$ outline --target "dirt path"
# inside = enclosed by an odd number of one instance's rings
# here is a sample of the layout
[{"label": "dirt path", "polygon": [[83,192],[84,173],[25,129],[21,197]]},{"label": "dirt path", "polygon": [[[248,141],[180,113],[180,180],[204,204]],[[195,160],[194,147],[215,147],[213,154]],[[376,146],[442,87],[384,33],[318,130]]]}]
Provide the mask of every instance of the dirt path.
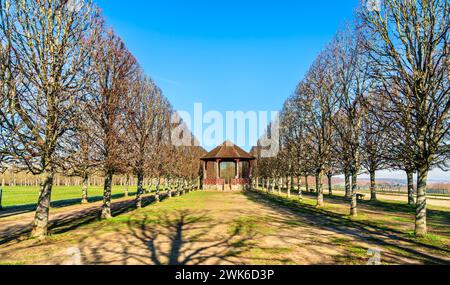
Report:
[{"label": "dirt path", "polygon": [[48,264],[229,264],[367,264],[371,256],[379,254],[383,263],[396,264],[450,263],[450,252],[419,244],[401,237],[398,233],[342,220],[338,217],[316,214],[313,209],[296,209],[286,205],[282,205],[258,193],[196,192],[157,204],[150,205],[144,209],[123,214],[109,221],[92,223],[73,229],[65,234],[58,235],[45,242],[27,241],[0,246],[0,262],[5,263]]}]

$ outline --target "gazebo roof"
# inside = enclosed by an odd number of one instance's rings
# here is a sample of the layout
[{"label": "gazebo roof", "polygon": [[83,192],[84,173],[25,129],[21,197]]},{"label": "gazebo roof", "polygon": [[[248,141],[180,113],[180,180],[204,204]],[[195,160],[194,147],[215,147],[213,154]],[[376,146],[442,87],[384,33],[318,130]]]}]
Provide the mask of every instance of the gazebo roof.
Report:
[{"label": "gazebo roof", "polygon": [[217,147],[206,155],[201,158],[201,160],[205,160],[226,159],[232,159],[251,160],[255,160],[256,158],[239,147],[235,145],[230,141],[226,141],[221,145]]}]

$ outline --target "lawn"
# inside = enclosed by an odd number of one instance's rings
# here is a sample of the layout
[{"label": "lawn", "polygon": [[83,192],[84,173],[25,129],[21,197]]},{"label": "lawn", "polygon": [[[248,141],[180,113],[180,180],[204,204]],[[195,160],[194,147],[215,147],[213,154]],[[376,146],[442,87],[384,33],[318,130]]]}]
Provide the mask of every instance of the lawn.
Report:
[{"label": "lawn", "polygon": [[[358,206],[358,217],[353,218],[348,215],[350,210],[350,204],[348,200],[341,196],[335,196],[331,197],[324,194],[325,203],[324,207],[320,209],[316,209],[317,201],[315,194],[303,193],[303,199],[300,201],[294,193],[289,200],[284,193],[278,196],[278,193],[266,194],[268,199],[279,205],[293,207],[310,211],[315,214],[320,215],[329,215],[339,217],[344,221],[352,222],[360,224],[364,226],[373,227],[390,231],[396,231],[404,236],[427,245],[441,247],[446,249],[450,249],[450,207],[444,207],[428,205],[427,210],[427,222],[429,230],[429,237],[419,239],[414,237],[415,207],[396,201],[379,200],[374,202],[368,201],[359,201]],[[259,190],[262,194],[266,191]]]},{"label": "lawn", "polygon": [[[31,206],[36,205],[39,194],[39,187],[21,186],[14,187],[3,187],[2,207]],[[71,201],[77,203],[81,201],[82,186],[55,186],[52,190],[52,194],[51,201],[56,204],[65,202],[72,205]],[[103,187],[90,187],[88,192],[91,201],[96,201],[102,198],[103,194]],[[126,188],[119,186],[115,186],[112,190],[113,198],[119,198],[123,196]],[[134,188],[130,187],[130,191],[134,191]]]}]

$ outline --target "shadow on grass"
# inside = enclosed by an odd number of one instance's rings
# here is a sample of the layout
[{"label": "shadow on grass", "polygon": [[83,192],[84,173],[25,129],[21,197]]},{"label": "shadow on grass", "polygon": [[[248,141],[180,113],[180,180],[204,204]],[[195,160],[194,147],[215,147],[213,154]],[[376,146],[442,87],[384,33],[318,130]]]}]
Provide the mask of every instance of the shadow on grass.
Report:
[{"label": "shadow on grass", "polygon": [[[32,212],[36,210],[37,204],[28,204],[26,205],[12,206],[4,207],[2,211],[0,211],[0,218],[4,218],[26,213]],[[78,198],[76,199],[72,199],[60,200],[51,202],[51,207],[56,209],[81,204],[82,198]],[[88,199],[89,203],[93,203],[98,202],[103,200],[103,196],[95,196]],[[125,194],[116,194],[111,196],[114,201],[115,200],[125,198]],[[130,197],[136,195],[136,193],[129,193]]]},{"label": "shadow on grass", "polygon": [[[381,211],[392,214],[401,214],[413,216],[415,215],[415,207],[406,203],[402,203],[394,201],[389,202],[385,201],[369,201],[365,200],[363,201],[358,201],[358,205],[361,207],[376,211]],[[450,233],[450,210],[448,211],[431,209],[427,209],[428,224],[438,229],[442,234],[449,235]],[[350,205],[350,199],[342,196],[330,196],[324,193],[324,198],[326,202],[336,203],[341,204]],[[313,193],[305,193],[304,191],[303,196],[314,200],[317,196]],[[288,192],[284,189],[281,193],[285,194]]]},{"label": "shadow on grass", "polygon": [[170,265],[185,265],[218,264],[225,262],[231,264],[241,264],[239,255],[252,249],[254,245],[252,241],[255,237],[255,233],[238,226],[226,233],[219,235],[213,231],[221,225],[209,218],[208,213],[201,211],[177,210],[153,215],[138,213],[125,221],[127,228],[117,234],[108,235],[105,240],[104,236],[98,244],[90,238],[95,235],[95,230],[80,242],[80,249],[85,259],[83,264],[119,264],[123,265],[134,264]]},{"label": "shadow on grass", "polygon": [[[369,222],[355,221],[349,219],[345,216],[334,213],[307,205],[302,204],[297,201],[284,198],[279,196],[269,195],[259,191],[244,192],[249,200],[275,208],[283,207],[298,216],[304,218],[304,222],[308,223],[312,226],[318,226],[334,232],[354,237],[363,240],[372,242],[380,246],[384,246],[404,253],[405,257],[411,257],[426,264],[449,264],[448,260],[430,254],[442,255],[449,256],[450,252],[448,249],[422,243],[407,237],[405,233],[394,229],[373,224]],[[421,247],[421,251],[415,249]]]},{"label": "shadow on grass", "polygon": [[[79,227],[99,220],[101,215],[102,207],[101,205],[95,206],[81,210],[58,214],[49,222],[49,234],[53,235],[65,233]],[[0,245],[22,238],[24,238],[31,233],[32,225],[27,223],[26,225],[22,224],[15,224],[5,229],[0,232]],[[115,216],[132,211],[136,209],[134,197],[130,197],[130,200],[123,201],[112,203],[111,207],[112,215]],[[145,207],[151,204],[155,201],[155,195],[144,196],[142,202],[142,207]],[[161,194],[161,200],[166,199],[166,194]]]}]

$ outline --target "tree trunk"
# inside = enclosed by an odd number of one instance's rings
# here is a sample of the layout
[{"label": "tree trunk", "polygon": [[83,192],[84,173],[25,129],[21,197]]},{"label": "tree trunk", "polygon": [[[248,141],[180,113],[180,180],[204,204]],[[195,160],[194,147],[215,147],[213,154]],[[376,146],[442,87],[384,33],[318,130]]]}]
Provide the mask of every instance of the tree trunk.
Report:
[{"label": "tree trunk", "polygon": [[142,208],[142,197],[144,193],[144,189],[143,185],[144,181],[144,175],[142,172],[137,174],[137,187],[136,204],[136,208],[138,209]]},{"label": "tree trunk", "polygon": [[152,187],[153,189],[153,179],[150,179],[149,182],[149,187],[147,191],[147,193],[151,193],[153,191]]},{"label": "tree trunk", "polygon": [[45,176],[44,180],[41,186],[39,199],[35,214],[31,236],[33,238],[41,238],[45,237],[48,233],[48,226],[49,212],[51,200],[51,193],[53,184],[54,174],[53,172],[48,172],[44,174]]},{"label": "tree trunk", "polygon": [[352,192],[351,187],[350,176],[351,176],[349,172],[347,170],[345,173],[345,197],[347,198],[351,198],[351,190]]},{"label": "tree trunk", "polygon": [[291,193],[294,193],[295,191],[295,180],[293,175],[292,174],[290,178],[291,184],[290,189],[291,187]]},{"label": "tree trunk", "polygon": [[288,177],[287,180],[287,196],[290,200],[291,196],[291,186],[293,182],[291,177]]},{"label": "tree trunk", "polygon": [[171,188],[172,187],[171,184],[171,179],[169,176],[167,179],[167,187],[168,185],[167,190],[168,198],[171,198],[172,197],[172,193]]},{"label": "tree trunk", "polygon": [[108,219],[112,218],[111,209],[112,188],[113,171],[109,171],[106,173],[104,186],[103,205],[101,219]]},{"label": "tree trunk", "polygon": [[178,177],[176,184],[176,190],[177,188],[176,195],[177,197],[181,196],[180,186],[181,187],[182,187],[180,181],[180,180]]},{"label": "tree trunk", "polygon": [[370,187],[371,197],[371,201],[375,201],[377,200],[376,183],[376,175],[375,171],[370,171]]},{"label": "tree trunk", "polygon": [[428,174],[429,170],[427,166],[423,166],[419,167],[418,174],[417,200],[416,210],[415,233],[417,237],[427,237],[427,186]]},{"label": "tree trunk", "polygon": [[357,191],[356,193],[357,187],[357,174],[352,174],[351,185],[351,208],[350,215],[354,217],[357,217],[358,213],[357,212]]},{"label": "tree trunk", "polygon": [[83,177],[82,197],[82,199],[81,203],[85,204],[89,203],[88,198],[88,183],[89,177],[86,173]]},{"label": "tree trunk", "polygon": [[124,196],[127,197],[129,196],[129,190],[130,180],[130,176],[128,173],[126,177],[125,188],[125,192]]},{"label": "tree trunk", "polygon": [[309,189],[310,191],[309,186],[309,180],[308,182],[309,176],[305,176],[305,181],[306,193],[309,193]]},{"label": "tree trunk", "polygon": [[407,175],[408,199],[408,204],[411,205],[415,205],[415,200],[414,193],[415,195],[414,184],[414,173],[412,170],[408,170],[406,171]]},{"label": "tree trunk", "polygon": [[157,184],[156,186],[156,190],[155,199],[156,203],[159,203],[160,201],[160,190],[161,178],[158,178]]},{"label": "tree trunk", "polygon": [[323,187],[323,181],[322,183],[323,177],[323,170],[319,170],[316,176],[316,182],[317,200],[317,207],[322,207],[324,206]]},{"label": "tree trunk", "polygon": [[302,178],[300,175],[298,178],[298,193],[299,199],[303,199],[302,188]]},{"label": "tree trunk", "polygon": [[332,183],[332,174],[328,174],[327,176],[328,180],[328,184],[329,196],[333,196]]},{"label": "tree trunk", "polygon": [[282,177],[277,180],[278,184],[278,193],[281,197],[282,193],[283,187],[283,179]]}]

